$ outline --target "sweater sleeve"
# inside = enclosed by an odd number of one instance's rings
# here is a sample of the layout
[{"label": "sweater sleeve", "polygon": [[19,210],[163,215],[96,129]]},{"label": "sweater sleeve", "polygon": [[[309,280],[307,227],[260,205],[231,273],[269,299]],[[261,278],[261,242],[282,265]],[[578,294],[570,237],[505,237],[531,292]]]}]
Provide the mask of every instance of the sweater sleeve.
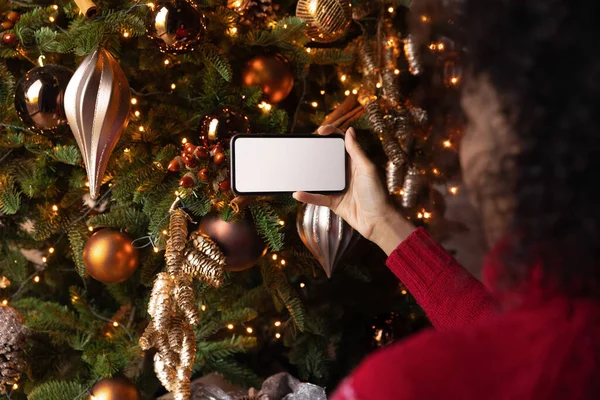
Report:
[{"label": "sweater sleeve", "polygon": [[489,317],[497,313],[499,309],[498,303],[482,284],[466,270],[420,227],[400,244],[387,260],[387,264],[390,269],[409,290],[426,313],[433,325],[439,330],[443,330],[463,326]]}]

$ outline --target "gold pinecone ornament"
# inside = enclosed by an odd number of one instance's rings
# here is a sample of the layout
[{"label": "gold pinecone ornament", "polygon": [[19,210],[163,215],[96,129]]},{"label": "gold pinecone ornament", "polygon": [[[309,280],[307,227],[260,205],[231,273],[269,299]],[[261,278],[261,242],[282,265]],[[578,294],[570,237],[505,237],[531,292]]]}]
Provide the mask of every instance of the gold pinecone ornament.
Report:
[{"label": "gold pinecone ornament", "polygon": [[166,389],[173,392],[175,400],[188,400],[190,395],[190,382],[196,349],[196,342],[192,327],[201,321],[193,281],[195,277],[215,287],[221,286],[225,257],[218,247],[211,239],[195,232],[188,238],[187,222],[192,219],[181,208],[175,209],[170,210],[169,233],[165,251],[166,271],[158,274],[155,280],[148,305],[148,312],[151,317],[151,321],[139,341],[140,346],[144,351],[154,347],[157,351],[154,357],[154,364],[156,375]]},{"label": "gold pinecone ornament", "polygon": [[24,355],[26,345],[27,335],[23,317],[12,307],[0,305],[0,395],[5,395],[7,386],[11,386],[18,382],[22,373],[26,366]]}]

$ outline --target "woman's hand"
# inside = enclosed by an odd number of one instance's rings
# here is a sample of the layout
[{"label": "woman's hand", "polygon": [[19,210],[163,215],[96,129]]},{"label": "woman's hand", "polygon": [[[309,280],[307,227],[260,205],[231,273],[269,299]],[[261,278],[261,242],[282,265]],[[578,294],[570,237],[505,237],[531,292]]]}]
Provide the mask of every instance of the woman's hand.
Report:
[{"label": "woman's hand", "polygon": [[[348,189],[344,194],[330,196],[299,192],[294,193],[294,197],[299,201],[328,207],[348,223],[364,237],[374,242],[389,255],[415,228],[392,206],[377,174],[376,168],[364,153],[357,142],[353,128],[349,128],[345,136],[345,145],[350,158],[350,180]],[[327,135],[335,132],[342,133],[333,126],[327,125],[319,128],[319,135]]]}]

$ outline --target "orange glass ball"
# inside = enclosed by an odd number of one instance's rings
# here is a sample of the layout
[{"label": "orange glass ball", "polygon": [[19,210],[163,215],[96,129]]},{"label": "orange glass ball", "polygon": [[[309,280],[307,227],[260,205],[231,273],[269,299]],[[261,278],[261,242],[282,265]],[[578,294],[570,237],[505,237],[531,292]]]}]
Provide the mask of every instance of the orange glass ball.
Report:
[{"label": "orange glass ball", "polygon": [[246,64],[242,72],[242,83],[246,86],[251,86],[255,85],[260,87],[270,103],[278,103],[287,97],[290,93],[294,84],[294,78],[288,61],[282,55],[261,55],[253,58]]},{"label": "orange glass ball", "polygon": [[89,400],[141,400],[141,396],[135,385],[128,379],[124,377],[112,377],[114,378],[103,379],[94,384],[90,390]]},{"label": "orange glass ball", "polygon": [[131,239],[127,235],[115,230],[108,229],[104,229],[92,235],[88,240],[83,250],[83,261],[87,272],[95,279],[104,283],[119,283],[124,281],[130,277],[135,271],[139,264],[139,254],[137,249],[132,246]]}]

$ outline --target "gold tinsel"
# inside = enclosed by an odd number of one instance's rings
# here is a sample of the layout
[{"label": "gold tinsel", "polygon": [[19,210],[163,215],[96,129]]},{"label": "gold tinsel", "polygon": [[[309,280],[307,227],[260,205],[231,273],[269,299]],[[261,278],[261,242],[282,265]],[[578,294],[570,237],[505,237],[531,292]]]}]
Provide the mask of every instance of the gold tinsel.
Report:
[{"label": "gold tinsel", "polygon": [[199,234],[194,234],[188,243],[187,221],[191,218],[181,209],[175,209],[176,201],[171,208],[169,225],[170,236],[166,244],[165,258],[168,272],[161,272],[156,277],[148,305],[148,311],[152,319],[139,341],[140,346],[144,351],[155,347],[157,351],[154,358],[154,366],[156,375],[165,388],[173,393],[174,399],[187,400],[190,395],[190,382],[196,349],[192,325],[199,323],[200,317],[193,286],[193,278],[197,277],[216,286],[221,284],[223,270],[224,256],[215,243]]},{"label": "gold tinsel", "polygon": [[422,68],[417,44],[416,44],[412,35],[408,35],[404,43],[404,49],[405,55],[409,65],[409,69],[410,73],[414,75],[418,75],[422,72]]},{"label": "gold tinsel", "polygon": [[404,179],[402,201],[402,206],[406,208],[411,208],[416,206],[419,194],[423,186],[423,178],[419,170],[415,166],[411,166],[408,170]]}]

